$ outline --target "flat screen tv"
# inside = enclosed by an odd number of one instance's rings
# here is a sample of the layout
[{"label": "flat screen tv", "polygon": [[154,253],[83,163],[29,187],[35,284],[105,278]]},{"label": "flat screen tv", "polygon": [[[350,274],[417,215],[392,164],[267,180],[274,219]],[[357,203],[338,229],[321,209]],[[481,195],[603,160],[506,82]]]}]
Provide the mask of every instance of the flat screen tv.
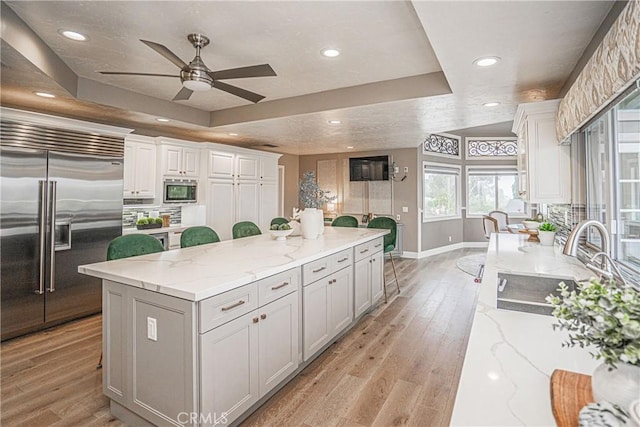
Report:
[{"label": "flat screen tv", "polygon": [[350,158],[349,161],[350,181],[382,181],[389,180],[389,156],[373,156],[369,157]]}]

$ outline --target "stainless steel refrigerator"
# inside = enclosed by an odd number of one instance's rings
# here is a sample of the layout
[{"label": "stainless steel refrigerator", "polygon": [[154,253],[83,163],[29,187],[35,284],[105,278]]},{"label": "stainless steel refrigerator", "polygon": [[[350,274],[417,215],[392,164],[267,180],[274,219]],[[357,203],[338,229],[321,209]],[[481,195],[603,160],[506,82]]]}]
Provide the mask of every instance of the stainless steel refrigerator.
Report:
[{"label": "stainless steel refrigerator", "polygon": [[122,153],[122,139],[107,138],[106,144],[99,136],[64,132],[3,122],[0,140],[0,245],[1,339],[4,340],[83,316],[99,312],[101,308],[101,283],[98,279],[79,274],[77,270],[78,265],[104,261],[109,241],[121,234],[122,214]]}]

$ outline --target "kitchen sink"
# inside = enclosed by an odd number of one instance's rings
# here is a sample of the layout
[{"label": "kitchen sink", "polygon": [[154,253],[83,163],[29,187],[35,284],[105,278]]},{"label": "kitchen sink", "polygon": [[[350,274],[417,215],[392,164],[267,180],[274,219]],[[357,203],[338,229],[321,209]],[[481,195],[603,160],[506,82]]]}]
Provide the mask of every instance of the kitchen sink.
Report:
[{"label": "kitchen sink", "polygon": [[497,308],[546,315],[552,315],[553,307],[544,300],[549,294],[558,295],[558,286],[560,282],[564,282],[570,291],[576,289],[576,283],[572,280],[520,275],[504,273],[498,273],[497,304]]}]

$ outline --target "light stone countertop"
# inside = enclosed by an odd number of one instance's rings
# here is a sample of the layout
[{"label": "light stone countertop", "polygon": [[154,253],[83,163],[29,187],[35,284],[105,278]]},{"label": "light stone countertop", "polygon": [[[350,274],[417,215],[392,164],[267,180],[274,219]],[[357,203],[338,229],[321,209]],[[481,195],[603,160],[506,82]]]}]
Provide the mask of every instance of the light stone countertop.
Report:
[{"label": "light stone countertop", "polygon": [[[550,376],[554,369],[562,369],[590,375],[599,363],[590,356],[588,349],[572,348],[562,348],[562,342],[568,338],[566,331],[553,331],[554,317],[500,309],[496,309],[497,273],[502,272],[534,276],[581,280],[587,279],[594,275],[574,258],[563,255],[559,247],[547,247],[525,241],[528,236],[513,234],[493,234],[489,244],[483,279],[480,287],[478,300],[451,421],[452,426],[514,426],[518,425],[545,426],[555,425],[550,402]],[[470,277],[468,286],[475,286]]]},{"label": "light stone countertop", "polygon": [[304,264],[388,234],[389,230],[336,227],[325,227],[323,236],[316,240],[311,240],[289,236],[286,241],[276,241],[268,234],[152,254],[117,260],[79,266],[77,270],[81,273],[193,301],[199,301],[222,293],[252,282]]}]

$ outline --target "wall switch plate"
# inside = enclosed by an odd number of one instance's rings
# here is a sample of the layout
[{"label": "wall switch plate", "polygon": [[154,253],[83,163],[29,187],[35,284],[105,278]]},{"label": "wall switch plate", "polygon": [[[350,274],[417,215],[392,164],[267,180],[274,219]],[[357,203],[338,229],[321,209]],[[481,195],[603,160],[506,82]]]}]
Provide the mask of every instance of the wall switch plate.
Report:
[{"label": "wall switch plate", "polygon": [[399,221],[400,221],[400,216],[398,213],[396,216],[396,220]]},{"label": "wall switch plate", "polygon": [[157,321],[155,318],[147,317],[147,337],[148,339],[153,341],[157,341]]},{"label": "wall switch plate", "polygon": [[403,206],[402,208],[402,212],[404,213],[408,213],[409,212],[409,208],[407,206]]},{"label": "wall switch plate", "polygon": [[404,169],[404,173],[408,173],[409,169],[409,168],[405,166]]}]

